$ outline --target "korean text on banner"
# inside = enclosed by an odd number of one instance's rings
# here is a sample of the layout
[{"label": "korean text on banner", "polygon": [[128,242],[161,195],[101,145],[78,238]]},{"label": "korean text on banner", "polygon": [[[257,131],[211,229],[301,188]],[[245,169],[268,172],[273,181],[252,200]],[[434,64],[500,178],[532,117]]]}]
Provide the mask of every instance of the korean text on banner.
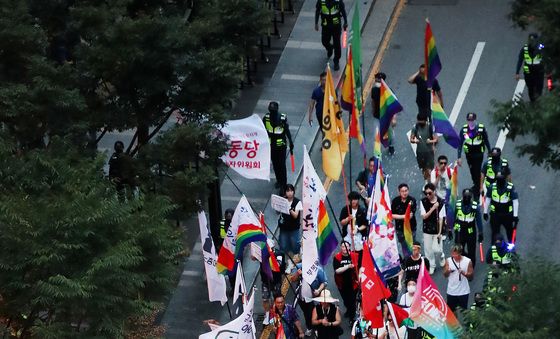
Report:
[{"label": "korean text on banner", "polygon": [[217,328],[210,332],[200,335],[198,339],[232,338],[243,339],[251,339],[255,338],[253,316],[254,297],[255,293],[253,292],[243,312],[240,316],[228,323]]},{"label": "korean text on banner", "polygon": [[205,213],[202,211],[198,213],[199,226],[202,244],[202,250],[208,289],[209,301],[220,301],[222,306],[227,302],[226,289],[226,284],[224,276],[219,274],[216,269],[217,258],[217,254],[214,246],[213,241],[207,226],[207,219]]},{"label": "korean text on banner", "polygon": [[221,158],[227,166],[234,170],[245,178],[254,179],[270,180],[270,163],[271,159],[270,150],[270,144],[265,127],[258,115],[254,114],[249,117],[242,119],[228,121],[221,131],[224,135],[228,137],[228,150]]}]

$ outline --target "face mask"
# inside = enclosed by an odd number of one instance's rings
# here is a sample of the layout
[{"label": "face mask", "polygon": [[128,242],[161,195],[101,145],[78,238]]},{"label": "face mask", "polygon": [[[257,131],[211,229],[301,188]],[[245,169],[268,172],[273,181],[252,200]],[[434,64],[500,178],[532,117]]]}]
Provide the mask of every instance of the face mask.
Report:
[{"label": "face mask", "polygon": [[414,294],[416,290],[416,286],[414,285],[409,285],[408,287],[407,285],[407,290],[409,294]]},{"label": "face mask", "polygon": [[376,88],[380,88],[381,87],[381,83],[379,82],[375,82],[375,86]]},{"label": "face mask", "polygon": [[475,121],[468,121],[468,125],[470,129],[474,128],[475,126]]}]

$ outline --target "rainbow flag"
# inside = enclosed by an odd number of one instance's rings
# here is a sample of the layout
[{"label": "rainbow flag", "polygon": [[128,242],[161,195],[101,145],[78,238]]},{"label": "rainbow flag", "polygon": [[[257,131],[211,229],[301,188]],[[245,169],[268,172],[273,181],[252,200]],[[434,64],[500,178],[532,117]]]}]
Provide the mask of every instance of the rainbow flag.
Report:
[{"label": "rainbow flag", "polygon": [[406,257],[412,254],[413,239],[411,225],[411,202],[409,202],[405,214],[403,229],[404,236],[406,245],[406,247],[403,247],[403,253],[405,257]]},{"label": "rainbow flag", "polygon": [[361,112],[358,106],[357,98],[355,94],[356,92],[356,82],[354,78],[355,73],[354,70],[354,66],[352,58],[352,50],[351,47],[348,51],[347,64],[345,70],[345,78],[342,86],[341,101],[341,107],[351,113],[351,116],[349,130],[349,137],[357,139],[360,145],[364,157],[367,153],[363,136],[361,132],[359,119],[361,115]]},{"label": "rainbow flag", "polygon": [[318,226],[318,230],[317,245],[319,257],[319,262],[323,267],[327,264],[332,254],[336,250],[338,243],[338,241],[334,233],[334,231],[330,223],[329,217],[327,211],[325,207],[324,200],[320,200],[319,203]]},{"label": "rainbow flag", "polygon": [[276,336],[275,338],[278,339],[287,339],[283,326],[282,321],[279,320],[278,322],[278,326]]},{"label": "rainbow flag", "polygon": [[447,192],[446,196],[446,200],[448,203],[447,219],[446,217],[448,229],[453,229],[454,221],[456,210],[456,205],[458,194],[458,166],[459,165],[455,164],[452,170],[452,174],[450,180],[450,186]]},{"label": "rainbow flag", "polygon": [[[280,272],[280,267],[278,262],[276,256],[268,244],[268,241],[261,245],[262,256],[261,265],[261,270],[265,273],[269,280],[273,279],[272,271],[276,272]],[[264,219],[264,214],[260,213],[259,219],[263,233],[266,234],[266,225]]]},{"label": "rainbow flag", "polygon": [[374,143],[373,156],[379,158],[377,159],[381,159],[382,154],[381,147],[381,140],[380,136],[379,127],[377,127],[376,130]]},{"label": "rainbow flag", "polygon": [[434,81],[442,68],[441,62],[436,48],[435,39],[433,35],[430,23],[426,17],[425,41],[424,56],[425,59],[426,73],[427,88],[431,88]]},{"label": "rainbow flag", "polygon": [[237,235],[236,239],[235,256],[236,259],[240,259],[243,255],[243,251],[246,245],[253,242],[266,242],[267,238],[262,229],[259,225],[251,224],[241,224],[239,226]]},{"label": "rainbow flag", "polygon": [[432,119],[436,133],[442,134],[446,142],[451,146],[456,149],[460,146],[460,140],[459,136],[453,126],[450,122],[446,114],[440,104],[437,96],[432,92],[431,95],[431,103]]},{"label": "rainbow flag", "polygon": [[403,110],[403,106],[399,103],[397,98],[391,90],[387,85],[384,80],[381,80],[380,95],[380,134],[382,137],[381,141],[386,148],[389,144],[389,130],[393,116]]}]

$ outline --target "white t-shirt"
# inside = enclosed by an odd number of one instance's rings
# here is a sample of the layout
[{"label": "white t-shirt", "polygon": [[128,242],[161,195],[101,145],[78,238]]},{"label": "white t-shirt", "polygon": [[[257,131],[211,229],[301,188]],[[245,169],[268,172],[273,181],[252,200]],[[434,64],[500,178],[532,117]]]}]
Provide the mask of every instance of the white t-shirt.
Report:
[{"label": "white t-shirt", "polygon": [[461,256],[461,260],[458,262],[454,262],[453,258],[447,258],[447,263],[450,270],[452,271],[448,277],[447,292],[448,295],[457,296],[461,296],[470,294],[470,288],[468,279],[464,276],[459,273],[458,267],[461,271],[465,273],[468,271],[468,267],[471,261],[467,256]]},{"label": "white t-shirt", "polygon": [[[403,306],[407,306],[404,309],[408,311],[412,303],[413,297],[407,293],[405,293],[401,296],[400,300],[399,305]],[[409,326],[409,328],[414,329],[418,328],[416,324],[412,325],[414,326]]]},{"label": "white t-shirt", "polygon": [[[448,167],[442,172],[438,169],[440,168],[436,168],[431,171],[430,180],[436,187],[435,191],[437,196],[445,200],[447,194],[447,190],[450,186],[450,175],[451,171]],[[436,184],[436,170],[440,177],[440,178]]]},{"label": "white t-shirt", "polygon": [[[355,225],[354,228],[355,234],[353,234],[354,243],[355,251],[359,251],[363,250],[363,244],[362,235],[358,230],[358,226],[360,225]],[[350,223],[346,226],[347,228],[347,234],[344,238],[344,240],[351,244],[352,244],[351,224]],[[358,209],[352,209],[351,212],[352,216],[355,221],[356,214]]]}]

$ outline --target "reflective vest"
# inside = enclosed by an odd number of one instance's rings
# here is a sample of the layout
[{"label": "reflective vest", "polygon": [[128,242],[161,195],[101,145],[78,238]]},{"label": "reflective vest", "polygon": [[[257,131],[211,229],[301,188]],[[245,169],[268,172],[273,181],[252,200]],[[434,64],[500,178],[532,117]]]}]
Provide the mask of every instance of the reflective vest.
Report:
[{"label": "reflective vest", "polygon": [[471,209],[470,213],[464,213],[462,209],[462,202],[461,200],[456,203],[456,216],[454,228],[457,232],[461,229],[461,225],[468,225],[467,232],[470,234],[474,232],[474,228],[475,224],[474,223],[478,206],[477,202],[473,200],[471,203]]},{"label": "reflective vest", "polygon": [[494,244],[491,248],[491,250],[492,260],[497,263],[504,265],[512,263],[511,262],[511,253],[507,252],[502,256],[499,255],[497,248]]},{"label": "reflective vest", "polygon": [[330,9],[327,5],[327,0],[321,0],[321,22],[322,26],[326,26],[330,23],[336,25],[340,25],[340,9],[339,0],[332,0]]},{"label": "reflective vest", "polygon": [[220,237],[224,240],[227,234],[227,231],[225,221],[225,219],[222,219],[220,222]]},{"label": "reflective vest", "polygon": [[285,114],[280,114],[280,125],[273,127],[270,118],[270,113],[267,113],[263,119],[264,124],[268,134],[271,147],[282,147],[287,145],[286,140],[285,129],[287,118]]},{"label": "reflective vest", "polygon": [[[507,212],[512,213],[513,211],[513,206],[511,198],[511,193],[513,188],[513,184],[508,182],[505,191],[500,195],[498,192],[497,183],[493,183],[491,187],[491,204],[490,208],[491,212],[495,212],[497,208],[496,209],[496,205],[502,205],[503,208],[507,203]],[[502,207],[502,211],[504,210]]]},{"label": "reflective vest", "polygon": [[[495,181],[495,177],[496,175],[493,168],[492,163],[492,159],[490,156],[487,161],[486,171],[485,175],[485,179],[484,184],[485,182],[485,187],[488,189],[491,184]],[[506,158],[501,158],[501,167],[502,169],[508,166],[508,162]]]},{"label": "reflective vest", "polygon": [[466,154],[468,153],[470,148],[481,147],[481,152],[484,152],[483,133],[485,129],[484,125],[481,123],[479,123],[476,128],[477,132],[473,139],[468,134],[469,128],[467,123],[462,128],[462,133],[464,137],[464,141],[463,148]]},{"label": "reflective vest", "polygon": [[524,61],[523,70],[526,74],[530,73],[529,66],[538,65],[540,65],[542,60],[542,54],[540,53],[540,49],[536,49],[538,50],[532,59],[529,53],[529,48],[527,44],[525,44],[523,48],[523,57]]}]

